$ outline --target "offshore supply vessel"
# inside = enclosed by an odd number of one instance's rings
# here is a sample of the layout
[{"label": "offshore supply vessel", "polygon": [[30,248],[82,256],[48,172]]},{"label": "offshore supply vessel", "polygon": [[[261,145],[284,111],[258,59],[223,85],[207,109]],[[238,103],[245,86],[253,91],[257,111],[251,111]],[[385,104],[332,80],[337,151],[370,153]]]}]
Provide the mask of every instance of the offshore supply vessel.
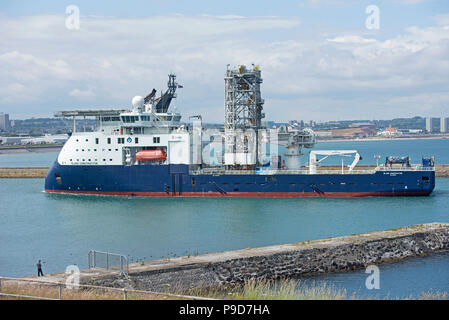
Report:
[{"label": "offshore supply vessel", "polygon": [[[186,123],[181,122],[181,114],[170,106],[179,85],[174,74],[169,74],[168,89],[158,97],[155,89],[145,97],[136,96],[132,100],[133,109],[85,110],[61,111],[54,115],[61,117],[73,117],[73,131],[47,174],[45,181],[45,191],[51,193],[170,197],[178,196],[215,197],[327,197],[394,196],[425,196],[431,194],[435,186],[434,158],[423,158],[421,164],[411,165],[409,157],[387,157],[385,163],[372,169],[360,170],[355,167],[361,158],[357,150],[310,150],[309,164],[305,167],[301,163],[302,148],[314,148],[316,141],[314,132],[309,128],[285,125],[267,128],[263,111],[264,101],[260,95],[261,71],[257,65],[248,68],[242,65],[232,69],[228,66],[225,77],[225,119],[223,128],[211,130],[203,127],[201,116],[194,116],[192,122]],[[327,170],[319,165],[330,156],[355,157],[350,165],[342,165],[333,170]],[[96,117],[96,129],[89,132],[77,130],[77,117]],[[285,153],[279,155],[279,146],[283,147]]]}]

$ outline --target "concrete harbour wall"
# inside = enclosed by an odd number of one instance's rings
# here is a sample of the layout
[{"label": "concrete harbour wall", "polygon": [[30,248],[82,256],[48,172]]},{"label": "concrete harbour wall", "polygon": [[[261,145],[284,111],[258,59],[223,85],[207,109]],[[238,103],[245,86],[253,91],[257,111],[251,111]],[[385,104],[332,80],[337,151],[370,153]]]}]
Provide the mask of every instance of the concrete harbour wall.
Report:
[{"label": "concrete harbour wall", "polygon": [[0,178],[45,178],[46,175],[48,171],[48,167],[26,167],[16,168],[0,167]]},{"label": "concrete harbour wall", "polygon": [[380,264],[398,261],[405,258],[429,254],[435,252],[449,249],[449,223],[432,223],[382,231],[376,231],[360,234],[289,244],[201,255],[168,259],[130,265],[128,279],[116,274],[104,273],[81,278],[86,283],[105,286],[124,287],[156,291],[180,291],[195,287],[212,287],[223,285],[243,283],[247,279],[276,279],[360,269],[372,264]]}]

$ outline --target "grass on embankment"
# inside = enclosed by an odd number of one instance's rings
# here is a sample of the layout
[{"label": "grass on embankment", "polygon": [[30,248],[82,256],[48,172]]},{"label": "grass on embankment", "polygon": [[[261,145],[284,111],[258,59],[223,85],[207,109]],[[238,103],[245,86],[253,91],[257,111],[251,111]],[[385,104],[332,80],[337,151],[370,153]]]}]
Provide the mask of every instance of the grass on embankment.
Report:
[{"label": "grass on embankment", "polygon": [[[346,293],[328,286],[322,285],[314,287],[310,286],[305,286],[298,288],[296,280],[283,280],[276,282],[265,280],[260,281],[249,281],[240,286],[226,287],[222,287],[210,289],[193,289],[178,294],[229,300],[341,300],[346,298]],[[2,286],[2,293],[6,293],[51,298],[58,299],[58,287],[52,286],[29,284],[24,284],[4,282]],[[95,289],[89,289],[75,290],[63,289],[61,297],[65,300],[123,300],[123,293],[118,291]],[[130,300],[163,300],[177,298],[159,295],[136,293],[128,292],[126,297]],[[0,296],[0,299],[23,299],[25,298],[10,297]]]},{"label": "grass on embankment", "polygon": [[[33,284],[26,284],[14,282],[14,283],[7,281],[2,281],[2,288],[1,292],[4,293],[28,296],[49,298],[54,299],[58,299],[59,295],[58,288],[57,286],[53,286]],[[62,288],[62,300],[124,300],[124,294],[118,290],[88,289],[70,289]],[[160,295],[155,295],[151,293],[139,293],[127,292],[127,300],[158,300],[177,299],[179,298]],[[29,300],[28,298],[0,296],[0,300]]]},{"label": "grass on embankment", "polygon": [[235,300],[339,300],[346,299],[346,292],[324,284],[316,286],[310,286],[302,285],[296,280],[290,279],[276,281],[270,280],[250,280],[241,285],[237,285],[233,286],[201,289],[197,288],[189,290],[184,294],[214,298],[218,299]]},{"label": "grass on embankment", "polygon": [[[211,289],[193,289],[188,291],[187,294],[227,300],[363,300],[398,300],[400,299],[388,296],[382,297],[375,295],[371,297],[358,297],[354,292],[349,296],[345,290],[341,290],[325,283],[319,283],[312,285],[303,284],[299,281],[294,279],[274,280],[258,280],[260,281],[251,280],[240,286],[236,286],[227,288],[226,287]],[[447,292],[431,291],[421,293],[417,295],[411,295],[403,300],[449,300],[449,295]]]},{"label": "grass on embankment", "polygon": [[[177,294],[212,298],[223,300],[357,300],[361,299],[354,294],[348,296],[345,290],[341,290],[323,283],[312,285],[305,285],[293,279],[277,280],[250,280],[241,285],[202,289],[198,288],[191,289],[186,292],[179,292]],[[16,294],[30,296],[34,296],[58,299],[58,287],[52,286],[2,282],[2,293]],[[62,295],[63,300],[123,300],[123,292],[115,290],[89,289],[71,290],[63,288]],[[449,300],[449,294],[446,292],[431,291],[421,293],[416,296],[411,295],[403,300]],[[182,299],[178,297],[161,295],[157,295],[150,293],[139,293],[127,292],[127,300],[155,300]],[[388,296],[384,297],[375,296],[362,299],[398,299]],[[23,298],[0,296],[0,300],[5,299],[27,299]]]}]

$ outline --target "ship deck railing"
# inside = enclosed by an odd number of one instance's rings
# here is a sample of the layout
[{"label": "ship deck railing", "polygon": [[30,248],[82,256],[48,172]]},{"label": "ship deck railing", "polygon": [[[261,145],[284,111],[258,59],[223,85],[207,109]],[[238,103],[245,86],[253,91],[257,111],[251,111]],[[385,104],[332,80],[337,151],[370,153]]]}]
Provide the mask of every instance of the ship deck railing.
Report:
[{"label": "ship deck railing", "polygon": [[277,175],[301,174],[303,175],[318,174],[344,174],[342,175],[351,174],[374,174],[378,171],[388,171],[392,172],[397,171],[435,171],[435,167],[425,167],[419,165],[408,167],[387,167],[381,166],[370,169],[354,169],[350,171],[346,168],[342,169],[331,169],[327,170],[318,168],[316,173],[311,173],[308,169],[296,170],[281,169],[263,170],[258,171],[254,170],[229,170],[218,168],[206,168],[193,170],[189,170],[191,175],[200,175],[204,174],[213,175]]}]

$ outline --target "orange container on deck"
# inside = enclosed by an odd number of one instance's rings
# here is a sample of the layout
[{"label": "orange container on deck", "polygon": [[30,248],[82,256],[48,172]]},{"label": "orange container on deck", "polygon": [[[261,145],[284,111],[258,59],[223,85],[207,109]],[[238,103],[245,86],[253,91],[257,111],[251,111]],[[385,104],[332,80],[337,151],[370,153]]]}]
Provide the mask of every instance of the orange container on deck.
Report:
[{"label": "orange container on deck", "polygon": [[167,157],[164,151],[160,149],[157,149],[153,150],[143,150],[139,151],[136,155],[136,160],[139,161],[165,161]]}]

